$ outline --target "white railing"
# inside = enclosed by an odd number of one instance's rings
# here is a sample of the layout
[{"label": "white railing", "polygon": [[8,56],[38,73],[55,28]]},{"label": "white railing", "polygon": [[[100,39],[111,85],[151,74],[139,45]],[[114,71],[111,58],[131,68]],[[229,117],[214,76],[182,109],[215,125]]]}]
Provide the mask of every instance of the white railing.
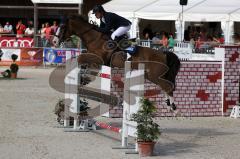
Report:
[{"label": "white railing", "polygon": [[140,44],[138,45],[145,47],[149,47],[150,49],[152,41],[150,40],[140,40]]},{"label": "white railing", "polygon": [[[182,61],[195,60],[199,60],[214,61],[218,61],[219,59],[215,53],[215,49],[216,50],[214,46],[210,45],[211,43],[205,42],[204,45],[205,47],[198,48],[194,48],[194,46],[188,42],[176,42],[176,43],[173,49],[172,49],[168,51],[173,51]],[[139,40],[138,43],[139,46],[152,48],[155,49],[160,50],[162,49],[168,50],[167,48],[163,48],[162,45],[158,44],[153,44],[151,40]],[[206,47],[207,46],[209,47]]]}]

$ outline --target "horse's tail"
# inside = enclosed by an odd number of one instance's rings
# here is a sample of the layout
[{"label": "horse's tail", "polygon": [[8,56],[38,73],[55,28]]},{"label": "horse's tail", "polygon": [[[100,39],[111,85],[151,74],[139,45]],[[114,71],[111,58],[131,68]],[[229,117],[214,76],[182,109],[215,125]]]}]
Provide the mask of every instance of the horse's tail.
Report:
[{"label": "horse's tail", "polygon": [[175,89],[175,83],[177,74],[180,69],[180,61],[177,55],[172,52],[166,52],[167,60],[167,65],[169,68],[168,72],[165,74],[165,78],[170,81],[174,84],[174,87],[173,92]]}]

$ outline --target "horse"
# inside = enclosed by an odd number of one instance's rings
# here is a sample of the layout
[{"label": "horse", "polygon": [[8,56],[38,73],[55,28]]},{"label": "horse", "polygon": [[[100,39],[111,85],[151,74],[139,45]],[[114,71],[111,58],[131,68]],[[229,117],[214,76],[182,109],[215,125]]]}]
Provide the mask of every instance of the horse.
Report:
[{"label": "horse", "polygon": [[69,41],[71,35],[76,35],[81,38],[82,43],[87,47],[87,52],[82,54],[78,58],[78,64],[87,64],[91,67],[102,65],[106,65],[112,67],[124,68],[124,62],[127,60],[134,62],[132,68],[137,69],[137,63],[145,63],[145,68],[146,76],[145,78],[157,85],[165,92],[165,97],[167,106],[170,106],[171,110],[176,110],[176,106],[173,100],[173,92],[175,89],[175,83],[176,77],[180,68],[180,61],[177,55],[172,52],[168,51],[160,51],[145,47],[137,46],[136,53],[132,54],[128,60],[125,52],[114,42],[111,45],[111,40],[109,44],[110,37],[103,33],[97,31],[95,25],[91,24],[81,16],[76,15],[68,17],[64,25],[60,27],[59,38],[59,43]]}]

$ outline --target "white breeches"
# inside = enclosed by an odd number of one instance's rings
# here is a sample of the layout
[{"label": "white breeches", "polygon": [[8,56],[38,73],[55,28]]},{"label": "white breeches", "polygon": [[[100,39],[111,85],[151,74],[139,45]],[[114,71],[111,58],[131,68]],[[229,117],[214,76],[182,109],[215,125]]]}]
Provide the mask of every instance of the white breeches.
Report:
[{"label": "white breeches", "polygon": [[118,37],[125,34],[126,33],[130,30],[131,26],[131,25],[127,26],[124,26],[120,27],[114,31],[111,35],[112,40],[114,40],[116,36]]}]

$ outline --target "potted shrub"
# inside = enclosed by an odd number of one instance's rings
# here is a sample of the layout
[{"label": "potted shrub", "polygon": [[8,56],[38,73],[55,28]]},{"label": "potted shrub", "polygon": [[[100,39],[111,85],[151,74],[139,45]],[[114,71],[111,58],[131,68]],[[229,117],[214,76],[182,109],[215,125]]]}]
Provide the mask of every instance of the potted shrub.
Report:
[{"label": "potted shrub", "polygon": [[19,69],[19,66],[14,62],[17,60],[18,56],[16,54],[12,54],[11,59],[12,57],[13,62],[10,66],[11,74],[11,78],[17,78],[17,73]]},{"label": "potted shrub", "polygon": [[16,63],[12,63],[10,66],[11,74],[11,78],[17,78],[17,73],[19,68],[17,64]]},{"label": "potted shrub", "polygon": [[156,108],[153,103],[154,102],[149,101],[149,99],[145,98],[141,98],[140,103],[140,107],[137,113],[135,113],[131,116],[131,120],[136,122],[137,124],[137,141],[139,149],[139,152],[140,156],[144,157],[145,156],[152,156],[155,143],[155,141],[159,138],[160,134],[161,134],[159,125],[153,121],[154,115],[157,109]]}]

